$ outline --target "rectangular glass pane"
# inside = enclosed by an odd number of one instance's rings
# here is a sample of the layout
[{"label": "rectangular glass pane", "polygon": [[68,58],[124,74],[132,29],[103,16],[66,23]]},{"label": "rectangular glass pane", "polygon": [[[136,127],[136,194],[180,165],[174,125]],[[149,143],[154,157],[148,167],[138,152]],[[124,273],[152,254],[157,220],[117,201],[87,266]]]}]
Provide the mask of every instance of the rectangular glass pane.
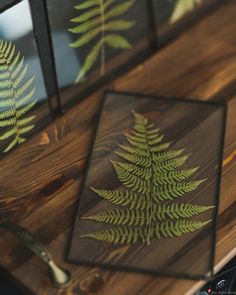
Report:
[{"label": "rectangular glass pane", "polygon": [[131,64],[140,59],[150,51],[149,38],[150,20],[148,12],[148,1],[130,0],[100,0],[94,1],[84,0],[80,1],[76,0],[47,0],[49,17],[55,58],[58,81],[63,105],[75,97],[81,97],[99,85],[102,79],[111,79],[111,74],[126,64]]},{"label": "rectangular glass pane", "polygon": [[102,111],[85,181],[80,198],[80,204],[76,219],[69,257],[71,261],[140,272],[192,278],[201,278],[211,275],[214,255],[216,218],[217,214],[224,128],[225,124],[225,109],[221,104],[186,100],[180,100],[110,92],[106,97],[105,103]]},{"label": "rectangular glass pane", "polygon": [[18,4],[0,13],[0,153],[4,154],[10,151],[17,146],[22,143],[32,134],[49,121],[51,117],[38,53],[34,36],[30,9],[28,1],[24,0]]}]

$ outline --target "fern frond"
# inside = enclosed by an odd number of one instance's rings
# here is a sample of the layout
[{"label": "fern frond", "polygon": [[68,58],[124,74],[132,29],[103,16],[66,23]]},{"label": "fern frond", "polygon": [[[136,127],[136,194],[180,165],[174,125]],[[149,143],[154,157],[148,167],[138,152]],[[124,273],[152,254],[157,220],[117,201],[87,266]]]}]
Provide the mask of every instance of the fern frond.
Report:
[{"label": "fern frond", "polygon": [[80,34],[77,40],[69,44],[70,47],[75,48],[79,48],[85,46],[93,40],[95,40],[95,44],[88,53],[82,66],[75,80],[76,83],[80,81],[94,65],[101,53],[101,75],[103,75],[105,71],[105,45],[115,49],[127,49],[131,47],[131,44],[125,38],[118,34],[112,33],[115,31],[125,31],[134,26],[135,22],[123,19],[116,19],[120,16],[127,12],[134,4],[136,0],[129,0],[121,2],[117,0],[106,0],[108,1],[100,0],[84,0],[84,2],[75,6],[75,9],[83,12],[77,17],[70,20],[77,25],[76,26],[67,30],[74,34]]},{"label": "fern frond", "polygon": [[98,5],[99,5],[100,1],[101,0],[88,0],[83,3],[75,6],[75,9],[82,10]]},{"label": "fern frond", "polygon": [[[82,238],[89,238],[109,243],[122,245],[125,244],[133,244],[137,242],[140,242],[144,244],[148,244],[148,236],[149,228],[145,227],[136,227],[122,226],[118,226],[107,230],[91,233],[89,234],[81,235]],[[211,222],[211,220],[203,222],[198,221],[194,221],[179,220],[176,222],[171,221],[159,223],[152,227],[151,232],[151,239],[159,239],[163,237],[170,238],[175,237],[179,237],[185,234],[193,232],[200,229],[205,226]]]},{"label": "fern frond", "polygon": [[174,199],[185,196],[189,193],[194,191],[207,179],[187,181],[200,167],[196,167],[187,169],[177,170],[180,167],[184,165],[190,155],[183,155],[184,149],[174,150],[169,150],[170,143],[162,143],[164,136],[159,134],[159,129],[155,128],[144,116],[133,111],[134,119],[134,124],[133,129],[130,134],[125,134],[128,144],[119,146],[124,151],[115,151],[115,154],[127,161],[124,162],[111,161],[118,179],[122,183],[122,188],[114,190],[108,190],[91,188],[98,196],[114,205],[118,207],[98,212],[90,216],[83,217],[82,219],[109,224],[110,228],[104,231],[86,234],[81,236],[115,244],[129,244],[140,242],[149,245],[152,240],[164,237],[177,237],[200,229],[211,221],[202,221],[186,220],[213,208],[213,206],[201,206],[189,203],[169,203]]},{"label": "fern frond", "polygon": [[1,71],[0,76],[0,108],[4,108],[4,111],[0,113],[0,127],[5,128],[9,128],[0,135],[0,141],[8,140],[12,137],[11,141],[4,150],[3,152],[8,152],[15,146],[25,141],[25,139],[22,135],[26,134],[36,126],[34,124],[28,125],[30,123],[35,119],[35,116],[30,116],[26,118],[21,118],[37,103],[33,98],[35,90],[33,86],[34,76],[27,80],[28,64],[24,64],[24,57],[20,58],[20,52],[16,52],[15,45],[7,41],[0,40],[0,59],[1,63],[0,67]]},{"label": "fern frond", "polygon": [[[150,213],[149,208],[145,208],[144,210],[130,209],[111,209],[99,212],[96,214],[88,216],[81,219],[88,220],[114,225],[142,226],[149,226],[149,220],[147,217]],[[172,219],[190,218],[191,217],[197,215],[215,207],[213,206],[199,206],[191,204],[174,204],[170,205],[154,205],[154,212],[156,213],[151,216],[153,223],[158,223],[161,221]]]}]

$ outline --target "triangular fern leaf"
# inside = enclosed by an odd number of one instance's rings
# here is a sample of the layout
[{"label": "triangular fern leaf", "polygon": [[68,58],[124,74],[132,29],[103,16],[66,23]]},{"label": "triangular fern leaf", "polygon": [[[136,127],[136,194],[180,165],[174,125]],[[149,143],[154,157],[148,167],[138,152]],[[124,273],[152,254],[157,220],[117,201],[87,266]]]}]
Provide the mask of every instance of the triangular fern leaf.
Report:
[{"label": "triangular fern leaf", "polygon": [[22,107],[18,110],[16,115],[18,119],[22,117],[24,115],[35,106],[36,102],[37,101],[34,101]]},{"label": "triangular fern leaf", "polygon": [[180,149],[180,150],[171,151],[163,152],[159,152],[154,154],[153,157],[154,161],[156,162],[160,162],[172,159],[177,157],[181,155],[184,151],[184,149]]},{"label": "triangular fern leaf", "polygon": [[30,102],[33,97],[35,93],[35,88],[36,87],[32,88],[33,89],[29,91],[31,92],[29,92],[22,97],[17,100],[16,104],[18,108],[20,108]]},{"label": "triangular fern leaf", "polygon": [[14,86],[15,88],[19,87],[19,86],[22,82],[26,75],[28,68],[28,64],[26,64],[20,74],[15,80],[14,82]]},{"label": "triangular fern leaf", "polygon": [[26,91],[27,90],[31,87],[33,82],[35,78],[35,76],[32,77],[22,86],[16,90],[15,95],[18,98],[23,95]]},{"label": "triangular fern leaf", "polygon": [[180,170],[176,170],[184,164],[190,155],[182,155],[185,149],[173,150],[169,150],[170,143],[162,143],[163,136],[160,137],[158,129],[148,122],[147,118],[133,111],[134,117],[134,124],[133,129],[130,134],[125,134],[126,138],[130,145],[120,145],[120,148],[126,152],[115,151],[115,154],[126,160],[125,162],[112,161],[117,177],[123,186],[115,190],[100,190],[91,188],[97,195],[113,204],[124,208],[114,208],[99,212],[90,216],[83,217],[86,219],[110,224],[111,228],[105,231],[97,232],[81,236],[116,244],[120,244],[142,242],[149,245],[152,240],[163,237],[174,237],[196,231],[211,221],[194,221],[185,219],[202,213],[213,208],[212,206],[200,206],[195,204],[183,203],[171,203],[168,201],[184,196],[197,189],[204,180],[185,181],[197,171],[199,167]]},{"label": "triangular fern leaf", "polygon": [[115,154],[128,161],[137,165],[139,165],[145,167],[150,167],[152,164],[152,160],[149,158],[138,156],[134,154],[125,153],[121,152],[115,151]]},{"label": "triangular fern leaf", "polygon": [[129,146],[123,145],[119,145],[119,147],[128,152],[139,156],[146,157],[150,155],[148,152],[142,149],[140,149],[136,147]]},{"label": "triangular fern leaf", "polygon": [[[105,72],[105,67],[106,53],[105,49],[106,45],[116,49],[127,49],[131,47],[129,41],[120,35],[112,33],[107,35],[108,31],[122,31],[129,30],[135,23],[135,22],[123,19],[116,19],[116,17],[122,15],[129,10],[136,0],[132,0],[126,1],[120,4],[118,0],[97,1],[95,0],[86,0],[82,3],[76,6],[74,8],[83,12],[77,17],[72,19],[71,22],[76,23],[75,27],[69,29],[67,30],[74,34],[81,34],[77,40],[69,44],[70,47],[75,48],[79,48],[86,45],[96,38],[96,43],[88,53],[84,63],[77,76],[75,82],[79,82],[83,78],[96,62],[100,52],[101,54],[101,65],[100,72],[103,76]],[[115,5],[112,6],[113,2]]]},{"label": "triangular fern leaf", "polygon": [[106,200],[110,202],[115,205],[126,206],[127,206],[132,209],[134,208],[137,209],[145,209],[146,207],[147,201],[147,195],[140,195],[134,192],[128,191],[108,190],[100,190],[92,188],[91,188],[96,194],[105,200]]},{"label": "triangular fern leaf", "polygon": [[156,186],[160,185],[169,184],[173,184],[177,182],[182,181],[188,178],[194,174],[198,169],[200,167],[196,167],[196,168],[187,169],[178,171],[163,171],[162,173],[158,173],[154,174],[153,181]]},{"label": "triangular fern leaf", "polygon": [[33,100],[33,96],[35,90],[33,86],[34,76],[27,80],[28,64],[24,64],[24,57],[20,58],[20,53],[16,52],[15,45],[7,41],[0,40],[0,57],[1,61],[0,90],[0,108],[4,108],[0,115],[0,127],[4,128],[9,126],[9,130],[4,130],[3,134],[0,135],[0,140],[7,140],[11,137],[13,137],[3,152],[7,152],[15,146],[25,141],[25,138],[20,136],[32,130],[35,125],[26,126],[36,117],[34,116],[30,116],[26,118],[20,118],[24,115],[36,104],[36,100]]},{"label": "triangular fern leaf", "polygon": [[164,161],[160,161],[155,158],[155,156],[154,155],[153,160],[155,164],[153,164],[154,168],[154,170],[161,172],[167,171],[171,171],[180,167],[184,165],[188,158],[189,158],[190,154],[185,156],[181,156],[168,160]]},{"label": "triangular fern leaf", "polygon": [[143,178],[143,179],[148,180],[152,178],[153,176],[152,170],[149,166],[149,168],[141,168],[135,165],[127,163],[120,162],[114,161],[111,162],[114,163],[112,162],[116,163],[119,166],[123,168],[125,170]]}]

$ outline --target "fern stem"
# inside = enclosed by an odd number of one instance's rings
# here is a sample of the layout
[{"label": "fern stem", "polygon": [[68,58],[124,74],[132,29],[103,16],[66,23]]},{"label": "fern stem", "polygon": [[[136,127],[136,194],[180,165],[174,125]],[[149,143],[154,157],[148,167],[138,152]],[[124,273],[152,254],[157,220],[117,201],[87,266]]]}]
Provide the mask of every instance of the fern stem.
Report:
[{"label": "fern stem", "polygon": [[100,0],[101,19],[101,61],[100,74],[102,77],[105,73],[105,45],[104,41],[105,35],[105,17],[104,4],[104,0]]}]

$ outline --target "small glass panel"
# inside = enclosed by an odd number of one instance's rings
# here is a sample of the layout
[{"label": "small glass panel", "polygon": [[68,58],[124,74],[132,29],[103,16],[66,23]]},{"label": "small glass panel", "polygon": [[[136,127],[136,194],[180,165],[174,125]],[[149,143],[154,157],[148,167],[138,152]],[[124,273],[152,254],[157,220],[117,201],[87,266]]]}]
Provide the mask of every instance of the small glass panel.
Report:
[{"label": "small glass panel", "polygon": [[93,1],[87,0],[47,0],[54,52],[55,57],[58,81],[61,93],[61,97],[63,105],[76,95],[80,97],[85,93],[91,90],[94,85],[98,85],[102,79],[110,78],[112,73],[125,64],[129,64],[138,60],[150,50],[149,41],[149,31],[150,21],[148,13],[149,7],[147,1],[133,0],[97,0]]},{"label": "small glass panel", "polygon": [[194,278],[203,278],[209,276],[212,272],[214,253],[216,221],[218,202],[223,140],[223,132],[225,124],[225,109],[221,104],[186,100],[180,100],[110,92],[106,97],[87,173],[81,195],[69,256],[70,261],[82,263],[147,273]]},{"label": "small glass panel", "polygon": [[41,67],[34,36],[30,10],[28,1],[24,0],[18,4],[0,13],[0,153],[5,154],[23,142],[32,134],[49,121],[51,117]]}]

